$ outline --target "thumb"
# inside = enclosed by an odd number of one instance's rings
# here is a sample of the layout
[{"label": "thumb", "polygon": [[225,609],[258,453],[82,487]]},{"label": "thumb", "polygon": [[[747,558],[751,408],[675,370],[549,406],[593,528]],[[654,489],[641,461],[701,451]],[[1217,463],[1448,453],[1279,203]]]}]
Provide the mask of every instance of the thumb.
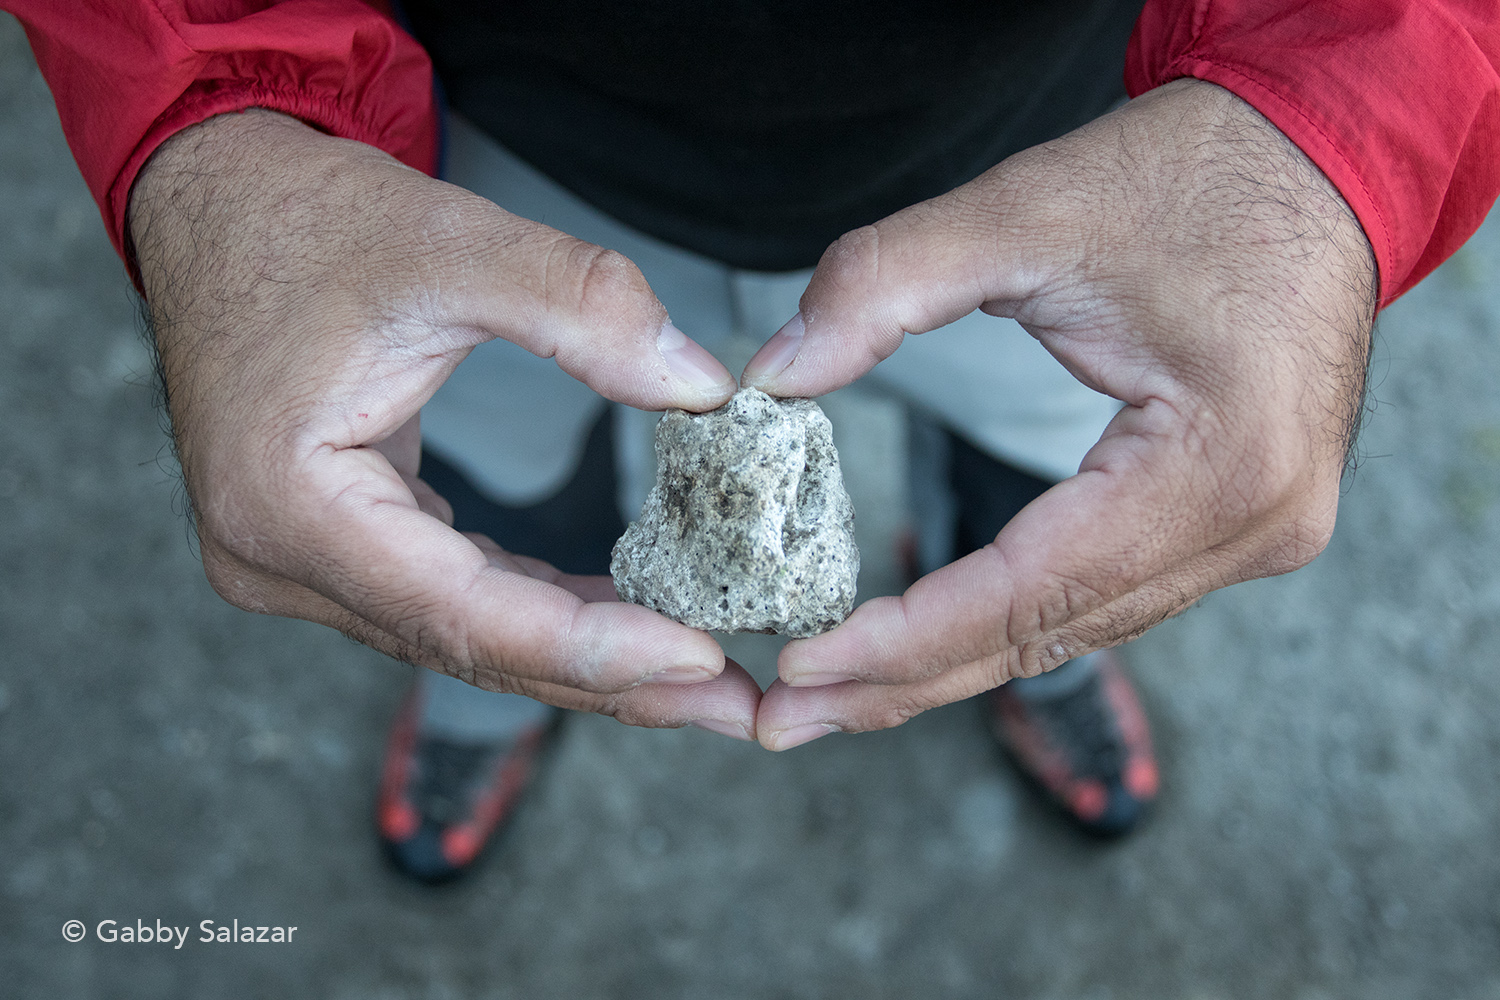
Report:
[{"label": "thumb", "polygon": [[542,357],[553,357],[562,369],[609,399],[648,410],[675,408],[701,411],[722,405],[737,387],[731,373],[710,353],[675,327],[638,267],[621,253],[570,237],[552,228],[494,209],[503,217],[482,242],[475,271],[465,275],[463,294],[456,296],[460,322],[513,342]]},{"label": "thumb", "polygon": [[992,301],[1021,298],[1030,282],[1007,262],[1017,257],[1000,232],[994,207],[975,205],[974,182],[950,193],[912,207],[842,237],[825,251],[801,300],[799,312],[768,341],[745,367],[741,383],[780,396],[817,396],[854,381],[897,350],[905,334],[920,334],[943,326]]}]

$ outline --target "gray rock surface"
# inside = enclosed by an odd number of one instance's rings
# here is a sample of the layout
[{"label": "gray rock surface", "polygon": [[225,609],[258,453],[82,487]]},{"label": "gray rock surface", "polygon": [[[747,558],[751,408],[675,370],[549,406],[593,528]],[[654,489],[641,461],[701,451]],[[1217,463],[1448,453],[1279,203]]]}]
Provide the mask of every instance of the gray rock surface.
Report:
[{"label": "gray rock surface", "polygon": [[812,400],[777,400],[755,389],[743,389],[721,408],[702,415],[670,410],[657,428],[658,480],[642,511],[615,546],[611,569],[621,599],[651,608],[693,627],[729,632],[769,632],[798,637],[814,636],[842,622],[853,607],[859,563],[853,530],[854,511],[842,478],[829,420]]}]

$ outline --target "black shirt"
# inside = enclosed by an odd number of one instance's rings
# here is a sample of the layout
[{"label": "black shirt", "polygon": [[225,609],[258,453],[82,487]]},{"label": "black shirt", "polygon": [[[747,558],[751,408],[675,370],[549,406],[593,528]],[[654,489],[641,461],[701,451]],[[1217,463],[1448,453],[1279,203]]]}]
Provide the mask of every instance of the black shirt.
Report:
[{"label": "black shirt", "polygon": [[603,2],[599,0],[404,0],[413,31],[430,51],[450,104],[522,158],[601,209],[645,232],[739,267],[775,271],[811,266],[840,234],[964,183],[1012,153],[1067,132],[1101,113],[1123,96],[1124,48],[1143,0],[1000,0],[990,3],[809,0]]}]

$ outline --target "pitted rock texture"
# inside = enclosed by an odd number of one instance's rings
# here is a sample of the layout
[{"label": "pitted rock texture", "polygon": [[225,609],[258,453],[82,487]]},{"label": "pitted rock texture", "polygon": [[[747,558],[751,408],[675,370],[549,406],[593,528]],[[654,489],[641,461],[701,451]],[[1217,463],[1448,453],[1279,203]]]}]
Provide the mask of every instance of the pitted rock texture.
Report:
[{"label": "pitted rock texture", "polygon": [[853,507],[845,489],[828,419],[813,400],[777,400],[755,389],[742,389],[723,407],[705,414],[668,411],[655,432],[659,476],[637,522],[632,522],[614,548],[611,569],[619,596],[696,628],[728,632],[753,631],[808,638],[842,623],[853,607],[859,563],[853,528]]}]

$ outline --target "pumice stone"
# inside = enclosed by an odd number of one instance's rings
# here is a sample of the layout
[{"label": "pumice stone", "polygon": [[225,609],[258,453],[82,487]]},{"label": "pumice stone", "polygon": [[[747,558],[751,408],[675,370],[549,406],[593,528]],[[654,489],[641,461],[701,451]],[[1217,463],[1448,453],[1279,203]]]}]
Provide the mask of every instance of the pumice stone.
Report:
[{"label": "pumice stone", "polygon": [[631,523],[613,550],[611,572],[620,599],[653,609],[690,627],[727,632],[752,631],[807,638],[834,627],[848,617],[854,602],[859,560],[853,529],[854,508],[844,487],[829,420],[816,403],[806,399],[776,399],[756,389],[742,389],[723,407],[701,415],[668,410],[656,430],[657,480],[637,521]]}]

